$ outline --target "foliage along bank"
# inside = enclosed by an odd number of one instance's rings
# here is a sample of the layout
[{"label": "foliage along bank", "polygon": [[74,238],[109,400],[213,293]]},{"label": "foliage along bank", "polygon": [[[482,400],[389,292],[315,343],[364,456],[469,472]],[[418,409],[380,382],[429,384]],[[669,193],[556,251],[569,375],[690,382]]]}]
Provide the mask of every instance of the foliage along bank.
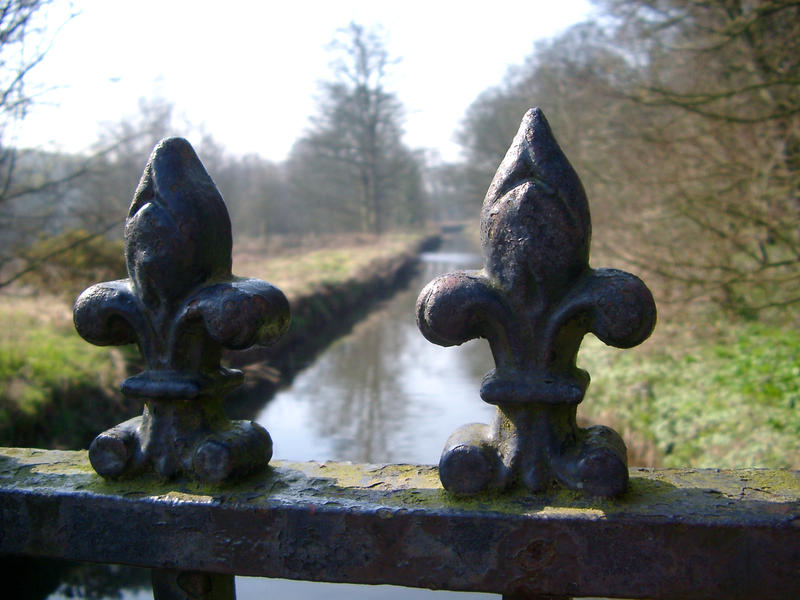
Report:
[{"label": "foliage along bank", "polygon": [[[0,297],[0,445],[58,448],[86,448],[97,433],[141,412],[141,403],[125,398],[118,390],[121,380],[138,370],[138,354],[134,347],[113,348],[92,346],[79,337],[72,326],[70,306],[63,296],[17,297],[4,295]],[[236,366],[262,361],[246,371],[247,392],[260,394],[256,403],[262,404],[278,385],[363,315],[370,304],[394,290],[406,281],[418,259],[419,252],[438,243],[438,236],[411,235],[398,238],[385,249],[368,245],[349,249],[352,260],[319,263],[319,256],[338,252],[331,250],[302,253],[281,260],[270,259],[273,265],[285,261],[292,269],[282,275],[291,278],[291,271],[303,272],[305,263],[311,263],[306,279],[301,285],[286,284],[293,312],[293,322],[288,333],[276,348],[266,350],[267,354],[229,355],[229,362]],[[241,393],[230,407],[234,413],[247,413],[248,404]],[[279,277],[270,280],[281,288],[284,284]],[[345,265],[344,271],[336,271],[336,263]]]}]

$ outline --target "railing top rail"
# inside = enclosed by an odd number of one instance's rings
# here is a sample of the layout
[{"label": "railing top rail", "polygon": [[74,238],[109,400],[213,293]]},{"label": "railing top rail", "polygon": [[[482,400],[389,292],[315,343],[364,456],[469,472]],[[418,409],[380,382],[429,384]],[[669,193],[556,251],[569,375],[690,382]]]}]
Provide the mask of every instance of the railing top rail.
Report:
[{"label": "railing top rail", "polygon": [[92,471],[86,453],[28,449],[0,449],[0,553],[131,564],[148,567],[336,582],[393,584],[430,588],[518,594],[670,598],[800,598],[800,472],[765,470],[631,470],[630,490],[618,500],[587,499],[571,491],[557,490],[534,495],[522,490],[505,496],[485,495],[461,500],[443,491],[436,468],[428,466],[274,462],[268,471],[231,488],[146,478],[107,482]]}]

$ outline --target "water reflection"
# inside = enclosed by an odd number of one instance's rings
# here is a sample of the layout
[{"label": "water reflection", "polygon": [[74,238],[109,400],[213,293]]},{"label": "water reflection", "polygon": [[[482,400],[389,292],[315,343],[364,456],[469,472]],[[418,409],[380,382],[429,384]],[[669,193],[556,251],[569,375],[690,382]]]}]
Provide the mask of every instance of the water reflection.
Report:
[{"label": "water reflection", "polygon": [[[254,419],[268,428],[273,438],[276,458],[295,460],[347,460],[359,462],[436,464],[447,437],[454,429],[468,422],[490,422],[495,408],[479,400],[480,379],[493,365],[488,344],[477,341],[468,343],[458,350],[436,346],[423,338],[415,324],[415,300],[421,288],[434,277],[453,270],[475,268],[482,263],[480,257],[470,250],[462,238],[448,240],[441,252],[423,254],[420,271],[408,287],[387,301],[353,329],[352,333],[333,344],[309,368],[297,375],[291,385],[277,394]],[[388,586],[363,586],[270,580],[254,578],[237,578],[237,596],[240,600],[265,597],[323,598],[430,600],[473,600],[498,597],[490,594],[444,592]]]},{"label": "water reflection", "polygon": [[102,564],[80,563],[59,560],[22,557],[4,557],[3,564],[5,579],[6,597],[18,600],[66,600],[76,598],[99,600],[152,600],[150,570],[113,564]]},{"label": "water reflection", "polygon": [[421,287],[434,277],[456,268],[471,268],[481,262],[476,254],[449,252],[424,254],[420,272],[409,287],[395,296],[354,328],[351,334],[335,343],[310,367],[296,377],[291,386],[277,394],[254,419],[269,429],[274,441],[276,458],[296,460],[348,460],[360,462],[393,462],[436,463],[447,436],[466,422],[491,420],[494,409],[480,400],[478,393],[481,376],[493,366],[488,345],[479,341],[469,343],[457,350],[435,346],[423,338],[417,329],[414,318],[414,302]]}]

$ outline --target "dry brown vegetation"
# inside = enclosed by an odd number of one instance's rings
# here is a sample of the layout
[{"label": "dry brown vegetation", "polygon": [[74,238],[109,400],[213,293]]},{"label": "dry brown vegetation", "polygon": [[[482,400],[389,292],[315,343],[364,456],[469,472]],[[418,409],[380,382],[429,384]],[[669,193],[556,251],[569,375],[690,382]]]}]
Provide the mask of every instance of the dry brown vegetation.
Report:
[{"label": "dry brown vegetation", "polygon": [[318,286],[332,284],[352,278],[364,271],[374,262],[407,252],[420,239],[420,235],[397,233],[379,236],[371,234],[357,234],[353,235],[333,234],[317,236],[277,236],[263,242],[259,240],[246,240],[238,244],[234,253],[234,273],[266,280],[281,288],[289,298],[308,293]]},{"label": "dry brown vegetation", "polygon": [[566,153],[583,179],[591,202],[597,250],[657,282],[661,303],[712,303],[733,317],[751,319],[769,318],[800,303],[800,72],[800,4],[787,0],[730,1],[626,0],[597,0],[604,12],[604,23],[583,23],[537,48],[524,64],[512,70],[504,83],[483,93],[469,110],[460,136],[470,157],[462,180],[475,182],[477,196],[495,169],[523,114],[531,105],[542,107]]}]

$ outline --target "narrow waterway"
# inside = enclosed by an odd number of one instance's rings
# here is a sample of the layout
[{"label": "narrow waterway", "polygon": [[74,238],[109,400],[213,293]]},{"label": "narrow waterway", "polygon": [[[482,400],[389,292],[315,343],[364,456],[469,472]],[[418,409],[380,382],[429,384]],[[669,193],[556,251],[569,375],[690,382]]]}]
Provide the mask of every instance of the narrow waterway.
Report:
[{"label": "narrow waterway", "polygon": [[[463,237],[446,238],[439,251],[422,254],[419,271],[409,285],[374,310],[345,337],[336,341],[309,367],[297,375],[290,386],[277,393],[255,417],[273,436],[275,458],[291,460],[332,460],[377,463],[436,464],[447,437],[456,428],[471,421],[489,422],[495,409],[481,401],[478,392],[482,376],[494,365],[486,342],[470,342],[456,349],[438,347],[424,339],[415,325],[415,302],[420,289],[435,276],[457,269],[477,268],[482,259]],[[237,578],[237,599],[242,600],[271,597],[343,599],[469,600],[498,597],[484,594],[441,592],[389,586],[362,586],[245,578]]]},{"label": "narrow waterway", "polygon": [[431,464],[438,462],[439,455],[449,432],[467,422],[490,418],[495,408],[482,402],[478,394],[481,378],[493,365],[488,345],[479,341],[468,343],[456,349],[436,346],[422,337],[415,324],[415,300],[421,288],[435,276],[456,269],[472,268],[480,264],[480,256],[462,251],[463,240],[448,240],[440,251],[423,254],[419,272],[410,284],[358,323],[350,334],[334,343],[309,367],[297,376],[289,387],[278,392],[254,419],[268,429],[273,438],[276,458],[294,460],[342,460],[377,463],[393,462]]}]

